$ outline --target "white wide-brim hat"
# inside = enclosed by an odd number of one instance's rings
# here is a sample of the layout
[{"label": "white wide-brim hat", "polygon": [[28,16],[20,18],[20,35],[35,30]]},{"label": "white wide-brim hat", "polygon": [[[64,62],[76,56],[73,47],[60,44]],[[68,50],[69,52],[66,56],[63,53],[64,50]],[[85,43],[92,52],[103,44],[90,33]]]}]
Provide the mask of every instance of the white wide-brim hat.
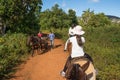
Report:
[{"label": "white wide-brim hat", "polygon": [[82,35],[86,32],[84,31],[83,31],[81,26],[77,25],[75,28],[75,29],[74,33],[78,35]]}]

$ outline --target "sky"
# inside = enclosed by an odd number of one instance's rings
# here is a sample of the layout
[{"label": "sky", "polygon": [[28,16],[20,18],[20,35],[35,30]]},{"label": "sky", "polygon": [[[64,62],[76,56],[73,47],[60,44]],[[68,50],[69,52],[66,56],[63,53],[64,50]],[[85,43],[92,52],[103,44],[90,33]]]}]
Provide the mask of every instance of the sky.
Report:
[{"label": "sky", "polygon": [[59,8],[61,8],[67,13],[69,9],[71,9],[75,10],[77,16],[81,16],[83,13],[83,11],[87,11],[85,10],[90,9],[90,11],[94,11],[95,14],[102,13],[104,13],[106,15],[113,15],[119,17],[120,17],[120,0],[42,0],[43,4],[42,7],[42,11],[47,10],[45,9],[50,9],[56,4],[60,5],[59,6]]}]

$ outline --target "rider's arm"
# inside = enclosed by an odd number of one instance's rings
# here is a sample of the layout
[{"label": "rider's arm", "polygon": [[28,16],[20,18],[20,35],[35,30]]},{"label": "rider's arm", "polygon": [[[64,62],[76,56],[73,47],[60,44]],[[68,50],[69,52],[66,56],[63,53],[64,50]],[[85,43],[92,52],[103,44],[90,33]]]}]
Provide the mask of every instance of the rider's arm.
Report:
[{"label": "rider's arm", "polygon": [[67,45],[70,41],[68,38],[65,44],[64,51],[68,50],[67,49]]}]

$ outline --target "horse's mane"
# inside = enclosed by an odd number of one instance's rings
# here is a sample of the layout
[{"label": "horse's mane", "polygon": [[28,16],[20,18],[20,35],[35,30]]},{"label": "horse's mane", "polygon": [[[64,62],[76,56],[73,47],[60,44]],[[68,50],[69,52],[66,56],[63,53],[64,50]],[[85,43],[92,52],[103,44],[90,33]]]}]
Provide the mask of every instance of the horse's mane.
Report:
[{"label": "horse's mane", "polygon": [[[81,69],[79,64],[73,64],[73,67],[74,75],[73,75],[75,80],[79,80],[80,75],[80,73],[81,75],[80,70],[83,71]],[[82,72],[82,73],[83,73],[84,72]]]}]

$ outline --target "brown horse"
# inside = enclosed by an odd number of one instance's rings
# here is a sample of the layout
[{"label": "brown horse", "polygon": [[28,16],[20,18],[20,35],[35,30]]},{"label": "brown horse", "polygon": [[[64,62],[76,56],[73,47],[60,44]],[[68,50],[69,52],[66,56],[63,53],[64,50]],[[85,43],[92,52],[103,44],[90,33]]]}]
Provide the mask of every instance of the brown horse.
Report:
[{"label": "brown horse", "polygon": [[72,60],[72,61],[68,68],[66,72],[66,77],[65,75],[66,79],[67,80],[96,80],[96,75],[94,67],[92,63],[92,62],[85,58],[81,58],[83,59],[78,59]]},{"label": "brown horse", "polygon": [[[66,77],[65,75],[66,79],[67,80],[96,80],[96,76],[95,71],[93,64],[93,60],[92,59],[90,55],[89,57],[89,55],[85,53],[85,56],[84,56],[80,58],[78,58],[72,59],[71,63],[67,65],[68,67],[67,71],[66,72]],[[67,51],[68,49],[69,54],[71,54],[72,44],[69,42],[67,46]]]},{"label": "brown horse", "polygon": [[40,52],[40,39],[39,38],[32,35],[28,37],[27,40],[27,46],[29,47],[31,54],[31,56],[34,56],[34,53],[38,53],[39,50]]},{"label": "brown horse", "polygon": [[27,45],[30,49],[31,53],[32,51],[32,56],[34,56],[34,53],[38,53],[38,54],[44,50],[46,50],[48,47],[48,42],[39,38],[38,36],[34,36],[32,35],[28,37],[27,41]]},{"label": "brown horse", "polygon": [[43,51],[48,50],[48,40],[46,39],[41,39],[41,45],[40,43],[41,49],[41,50],[45,50]]},{"label": "brown horse", "polygon": [[41,49],[44,50],[48,50],[48,34],[46,33],[42,33],[41,42]]}]

